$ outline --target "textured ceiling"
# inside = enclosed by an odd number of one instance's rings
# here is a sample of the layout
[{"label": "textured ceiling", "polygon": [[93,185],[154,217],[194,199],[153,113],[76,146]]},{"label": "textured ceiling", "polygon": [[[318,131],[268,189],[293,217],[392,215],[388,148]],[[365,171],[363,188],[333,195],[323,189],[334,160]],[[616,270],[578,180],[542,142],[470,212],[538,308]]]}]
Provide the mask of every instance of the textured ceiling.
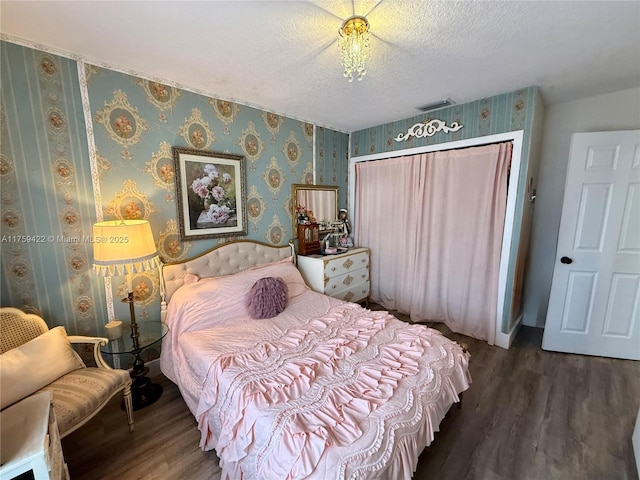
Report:
[{"label": "textured ceiling", "polygon": [[[0,1],[0,30],[4,39],[33,46],[41,45],[63,55],[71,56],[219,97],[348,132],[420,114],[416,107],[451,97],[458,104],[538,84],[547,105],[640,86],[640,2],[583,1],[504,1],[474,2],[375,0],[158,2],[148,1],[42,2]],[[342,74],[336,33],[343,20],[354,13],[366,15],[372,28],[371,55],[363,81],[348,83]]]}]

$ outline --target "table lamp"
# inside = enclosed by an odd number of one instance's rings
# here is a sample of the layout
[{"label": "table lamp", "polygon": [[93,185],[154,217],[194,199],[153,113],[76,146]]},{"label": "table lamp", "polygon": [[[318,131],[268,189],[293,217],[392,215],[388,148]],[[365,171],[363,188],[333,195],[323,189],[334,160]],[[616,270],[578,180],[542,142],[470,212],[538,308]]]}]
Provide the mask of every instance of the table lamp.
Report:
[{"label": "table lamp", "polygon": [[132,278],[134,274],[158,268],[160,261],[149,222],[145,220],[116,220],[96,223],[93,227],[94,263],[94,269],[97,274],[105,277],[126,275],[128,296],[121,301],[129,304],[129,308],[131,320],[131,336],[133,347],[131,351],[134,357],[132,376],[132,397],[134,409],[139,409],[156,401],[162,393],[162,386],[152,383],[146,375],[149,371],[140,356],[141,351],[139,339],[138,326],[135,317],[134,302],[138,299],[134,296]]}]

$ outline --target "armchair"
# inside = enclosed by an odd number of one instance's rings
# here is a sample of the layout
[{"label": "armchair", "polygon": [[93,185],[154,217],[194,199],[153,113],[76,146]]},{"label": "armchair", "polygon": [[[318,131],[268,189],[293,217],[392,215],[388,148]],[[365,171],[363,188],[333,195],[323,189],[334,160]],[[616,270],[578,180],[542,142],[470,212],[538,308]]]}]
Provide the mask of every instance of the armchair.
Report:
[{"label": "armchair", "polygon": [[[7,402],[13,403],[11,390],[18,389],[17,397],[21,395],[20,390],[28,396],[33,393],[28,386],[24,387],[21,383],[30,384],[30,376],[37,377],[32,383],[37,391],[50,390],[61,439],[86,423],[98,413],[114,395],[122,390],[130,433],[134,430],[133,411],[131,393],[132,381],[128,372],[124,370],[111,368],[104,360],[100,352],[100,346],[109,342],[106,338],[79,336],[67,336],[61,326],[50,330],[44,320],[37,315],[25,313],[18,309],[10,307],[1,307],[0,313],[0,374],[3,381],[1,396],[7,396],[1,400],[3,408]],[[56,353],[56,357],[69,355],[72,363],[71,370],[56,378],[55,366],[50,368],[46,352],[60,352],[60,343],[66,350],[62,355]],[[93,352],[96,366],[87,367],[67,343],[67,339],[69,344],[82,343],[93,344]],[[43,374],[55,377],[50,383],[42,386]],[[46,368],[36,368],[39,361]],[[60,329],[60,334],[53,331]],[[51,346],[53,342],[58,346]]]}]

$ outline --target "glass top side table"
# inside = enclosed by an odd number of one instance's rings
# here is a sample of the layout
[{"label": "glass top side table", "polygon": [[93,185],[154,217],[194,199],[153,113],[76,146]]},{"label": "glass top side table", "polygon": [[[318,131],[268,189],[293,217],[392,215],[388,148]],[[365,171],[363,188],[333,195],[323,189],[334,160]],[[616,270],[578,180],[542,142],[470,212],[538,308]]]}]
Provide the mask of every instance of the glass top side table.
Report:
[{"label": "glass top side table", "polygon": [[146,367],[140,355],[143,350],[161,341],[164,336],[168,333],[168,328],[166,324],[156,321],[148,321],[146,322],[137,322],[138,332],[138,348],[134,348],[132,335],[125,334],[121,337],[114,340],[110,340],[108,344],[100,348],[101,352],[105,354],[116,355],[120,355],[129,354],[134,356],[133,368],[130,374],[132,381],[132,401],[134,410],[138,410],[147,406],[155,402],[162,395],[162,386],[157,384],[153,384],[147,376],[150,368]]}]

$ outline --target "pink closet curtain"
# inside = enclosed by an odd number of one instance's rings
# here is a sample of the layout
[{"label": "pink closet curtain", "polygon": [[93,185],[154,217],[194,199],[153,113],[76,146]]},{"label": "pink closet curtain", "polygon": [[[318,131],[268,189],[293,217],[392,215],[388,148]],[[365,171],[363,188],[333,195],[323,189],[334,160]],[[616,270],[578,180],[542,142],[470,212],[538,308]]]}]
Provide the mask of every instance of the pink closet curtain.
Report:
[{"label": "pink closet curtain", "polygon": [[444,321],[453,331],[494,343],[497,308],[498,278],[507,193],[507,178],[513,144],[508,143],[437,152],[356,164],[356,244],[371,248],[372,300],[388,308],[407,313],[415,320]]}]

